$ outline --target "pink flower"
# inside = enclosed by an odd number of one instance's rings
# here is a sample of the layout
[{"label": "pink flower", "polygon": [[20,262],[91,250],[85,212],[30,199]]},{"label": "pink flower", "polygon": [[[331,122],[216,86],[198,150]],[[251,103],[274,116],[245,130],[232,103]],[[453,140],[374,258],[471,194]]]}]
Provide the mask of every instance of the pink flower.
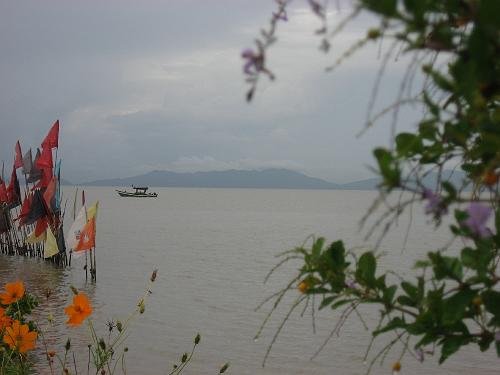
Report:
[{"label": "pink flower", "polygon": [[468,218],[464,221],[464,225],[475,235],[481,238],[485,238],[489,237],[493,234],[490,229],[485,226],[492,212],[493,211],[491,207],[482,205],[476,202],[472,202],[466,211],[468,214]]}]

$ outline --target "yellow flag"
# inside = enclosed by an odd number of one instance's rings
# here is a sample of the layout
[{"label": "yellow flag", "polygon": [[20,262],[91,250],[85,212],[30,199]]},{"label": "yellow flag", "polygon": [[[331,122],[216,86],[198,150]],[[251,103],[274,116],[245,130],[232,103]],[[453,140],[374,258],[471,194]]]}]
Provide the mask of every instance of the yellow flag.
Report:
[{"label": "yellow flag", "polygon": [[34,244],[45,241],[46,239],[46,231],[45,231],[38,237],[35,236],[35,229],[33,229],[33,230],[28,236],[26,239],[26,242],[32,244]]},{"label": "yellow flag", "polygon": [[97,218],[97,214],[98,210],[99,201],[96,201],[92,206],[87,209],[87,220],[91,220],[93,218]]},{"label": "yellow flag", "polygon": [[49,226],[46,231],[46,241],[44,247],[44,258],[49,258],[59,253],[59,251],[56,239]]}]

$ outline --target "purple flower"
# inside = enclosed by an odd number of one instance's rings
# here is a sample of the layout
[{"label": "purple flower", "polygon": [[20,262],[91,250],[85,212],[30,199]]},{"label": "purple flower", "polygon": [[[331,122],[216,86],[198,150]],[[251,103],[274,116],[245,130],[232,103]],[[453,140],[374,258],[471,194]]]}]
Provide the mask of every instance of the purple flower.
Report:
[{"label": "purple flower", "polygon": [[273,12],[272,15],[274,20],[277,21],[279,20],[288,21],[288,17],[287,16],[286,11],[283,10],[278,13]]},{"label": "purple flower", "polygon": [[324,17],[324,7],[316,0],[309,0],[309,3],[312,10],[316,15],[320,17]]},{"label": "purple flower", "polygon": [[476,202],[472,202],[466,211],[468,214],[468,218],[464,221],[464,225],[475,235],[481,238],[491,237],[492,233],[490,229],[485,226],[492,212],[493,211],[491,207],[482,205]]},{"label": "purple flower", "polygon": [[350,279],[349,279],[345,281],[346,286],[352,289],[354,289],[356,286],[356,282],[354,280]]},{"label": "purple flower", "polygon": [[424,360],[424,353],[422,349],[421,348],[417,348],[415,352],[417,358],[419,362],[423,362]]},{"label": "purple flower", "polygon": [[440,195],[435,193],[431,190],[427,188],[425,190],[424,188],[423,198],[428,200],[428,203],[425,208],[425,213],[428,214],[433,214],[436,216],[441,216],[441,215],[446,213],[447,211],[446,207],[443,207],[442,203],[442,199]]},{"label": "purple flower", "polygon": [[244,49],[241,54],[241,57],[246,60],[245,64],[243,69],[245,73],[251,75],[256,73],[262,70],[263,64],[263,56],[260,54],[256,54],[253,50],[249,49]]}]

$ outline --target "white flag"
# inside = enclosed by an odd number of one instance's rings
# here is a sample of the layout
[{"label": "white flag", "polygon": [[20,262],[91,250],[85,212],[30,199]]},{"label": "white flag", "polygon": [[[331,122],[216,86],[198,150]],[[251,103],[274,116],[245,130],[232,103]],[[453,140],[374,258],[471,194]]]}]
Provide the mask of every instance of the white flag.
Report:
[{"label": "white flag", "polygon": [[[78,214],[70,228],[66,237],[67,247],[68,249],[73,250],[79,244],[80,234],[87,221],[86,216],[86,207],[82,206]],[[84,251],[78,252],[78,256],[84,253]],[[77,253],[73,252],[74,258]]]}]

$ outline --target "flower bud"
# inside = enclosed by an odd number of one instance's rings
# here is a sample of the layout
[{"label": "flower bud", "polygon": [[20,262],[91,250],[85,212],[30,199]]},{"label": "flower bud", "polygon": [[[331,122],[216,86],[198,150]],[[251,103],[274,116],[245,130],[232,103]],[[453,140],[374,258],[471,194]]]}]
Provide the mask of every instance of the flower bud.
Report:
[{"label": "flower bud", "polygon": [[122,322],[119,320],[117,320],[116,325],[116,327],[118,331],[119,332],[121,333],[123,329]]},{"label": "flower bud", "polygon": [[99,341],[99,346],[100,346],[102,350],[106,350],[106,345],[103,339],[101,338]]},{"label": "flower bud", "polygon": [[142,314],[145,312],[145,306],[143,302],[139,307],[139,311],[141,315]]},{"label": "flower bud", "polygon": [[221,374],[222,374],[228,369],[229,365],[228,361],[227,363],[224,364],[221,368],[219,372]]},{"label": "flower bud", "polygon": [[196,336],[194,342],[196,346],[199,342],[200,342],[201,338],[200,334],[198,333]]},{"label": "flower bud", "polygon": [[151,280],[150,278],[151,282],[155,282],[157,275],[158,269],[154,269],[153,273],[152,271]]},{"label": "flower bud", "polygon": [[65,350],[68,351],[70,350],[71,346],[71,342],[69,338],[68,338],[66,343],[65,346]]},{"label": "flower bud", "polygon": [[188,355],[189,354],[185,353],[182,355],[181,362],[184,363],[185,363],[188,357]]},{"label": "flower bud", "polygon": [[401,368],[401,363],[398,361],[394,363],[392,367],[393,374],[398,374],[400,372]]}]

